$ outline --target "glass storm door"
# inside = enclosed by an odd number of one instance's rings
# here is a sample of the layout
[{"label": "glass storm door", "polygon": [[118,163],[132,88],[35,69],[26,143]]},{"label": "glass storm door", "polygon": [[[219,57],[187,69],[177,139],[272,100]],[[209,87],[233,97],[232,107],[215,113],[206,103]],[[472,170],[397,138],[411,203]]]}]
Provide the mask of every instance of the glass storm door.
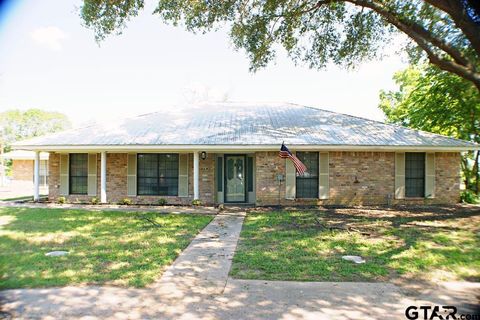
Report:
[{"label": "glass storm door", "polygon": [[225,165],[225,185],[226,187],[225,202],[245,202],[246,198],[245,194],[245,156],[226,156]]}]

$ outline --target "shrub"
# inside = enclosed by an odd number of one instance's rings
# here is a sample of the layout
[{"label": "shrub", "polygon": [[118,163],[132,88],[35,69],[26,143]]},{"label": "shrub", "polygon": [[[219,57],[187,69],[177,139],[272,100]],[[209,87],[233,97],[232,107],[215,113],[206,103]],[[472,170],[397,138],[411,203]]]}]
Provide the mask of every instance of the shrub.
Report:
[{"label": "shrub", "polygon": [[121,205],[130,205],[132,204],[132,200],[128,198],[126,198],[122,199],[119,203]]},{"label": "shrub", "polygon": [[99,199],[95,197],[93,197],[92,199],[91,197],[90,203],[94,205],[98,204],[99,203]]},{"label": "shrub", "polygon": [[199,199],[195,199],[192,201],[192,205],[195,206],[201,206],[203,204],[201,200]]},{"label": "shrub", "polygon": [[474,204],[479,203],[479,199],[475,193],[470,190],[466,190],[461,193],[461,201],[464,203]]},{"label": "shrub", "polygon": [[158,199],[158,205],[165,206],[167,204],[167,200],[163,198],[159,198],[161,199]]},{"label": "shrub", "polygon": [[66,202],[66,198],[62,196],[57,198],[57,203],[60,204],[65,204]]}]

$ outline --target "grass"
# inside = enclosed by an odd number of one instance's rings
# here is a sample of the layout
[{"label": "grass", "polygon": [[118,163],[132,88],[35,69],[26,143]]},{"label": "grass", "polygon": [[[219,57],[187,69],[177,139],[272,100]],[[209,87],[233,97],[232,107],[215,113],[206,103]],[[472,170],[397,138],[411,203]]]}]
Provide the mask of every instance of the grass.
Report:
[{"label": "grass", "polygon": [[[172,263],[177,256],[191,241],[194,236],[211,221],[212,216],[181,214],[164,214],[54,209],[0,208],[0,289],[31,287],[62,286],[72,284],[107,284],[127,286],[142,287],[154,281],[166,266]],[[45,253],[56,250],[70,251],[68,255],[59,257],[46,257]],[[145,218],[151,219],[152,223]]]},{"label": "grass", "polygon": [[[440,280],[480,280],[480,207],[465,209],[452,207],[414,210],[375,209],[371,210],[349,209],[328,209],[321,211],[261,212],[249,213],[245,221],[231,271],[231,276],[246,279],[319,281],[384,281],[389,279]],[[341,255],[360,255],[366,259],[366,263],[358,265],[342,259]]]}]

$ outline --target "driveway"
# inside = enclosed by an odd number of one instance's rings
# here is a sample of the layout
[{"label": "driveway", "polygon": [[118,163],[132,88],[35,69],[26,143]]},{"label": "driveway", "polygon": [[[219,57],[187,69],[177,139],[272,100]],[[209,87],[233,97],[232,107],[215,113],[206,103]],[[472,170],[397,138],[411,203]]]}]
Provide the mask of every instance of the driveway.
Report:
[{"label": "driveway", "polygon": [[3,315],[18,319],[262,319],[404,319],[404,309],[410,305],[441,304],[461,306],[461,312],[473,312],[472,308],[479,302],[475,296],[480,290],[480,284],[470,283],[446,283],[434,288],[408,292],[391,283],[348,283],[264,281],[231,279],[228,275],[245,213],[220,214],[202,231],[153,285],[143,289],[132,289],[108,286],[85,286],[39,289],[19,289],[0,292]]},{"label": "driveway", "polygon": [[[6,199],[24,197],[33,196],[34,190],[33,182],[25,181],[12,180],[7,184],[3,186],[0,185],[0,199]],[[48,194],[48,187],[40,187],[40,195]]]}]

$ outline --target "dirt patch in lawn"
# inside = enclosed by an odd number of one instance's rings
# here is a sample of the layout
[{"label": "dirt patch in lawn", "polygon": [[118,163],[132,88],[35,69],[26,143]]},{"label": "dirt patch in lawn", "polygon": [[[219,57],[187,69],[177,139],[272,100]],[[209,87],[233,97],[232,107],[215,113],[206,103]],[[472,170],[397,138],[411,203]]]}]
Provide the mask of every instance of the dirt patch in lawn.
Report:
[{"label": "dirt patch in lawn", "polygon": [[[480,206],[464,205],[455,206],[407,206],[385,207],[358,207],[348,208],[330,207],[298,209],[293,208],[284,210],[261,208],[250,210],[244,225],[231,273],[233,277],[253,279],[318,281],[377,281],[394,280],[400,282],[417,283],[440,280],[445,281],[461,280],[480,281]],[[356,265],[341,259],[341,255],[359,255],[366,259],[366,264]]]}]

